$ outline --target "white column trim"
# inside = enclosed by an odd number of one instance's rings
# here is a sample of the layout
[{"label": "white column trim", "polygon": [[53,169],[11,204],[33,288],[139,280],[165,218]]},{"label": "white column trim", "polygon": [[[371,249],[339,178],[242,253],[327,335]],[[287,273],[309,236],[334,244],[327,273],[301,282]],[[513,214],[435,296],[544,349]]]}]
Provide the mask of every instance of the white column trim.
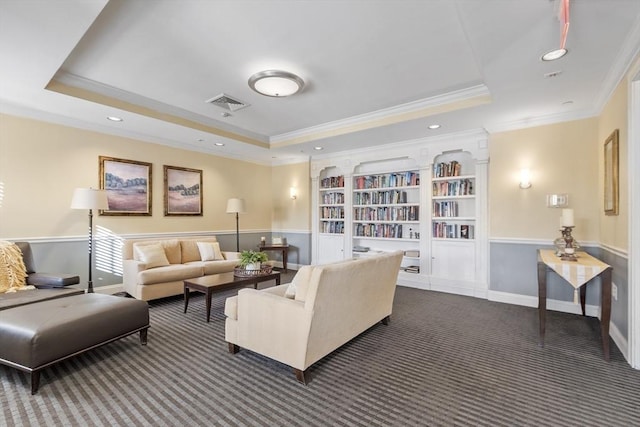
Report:
[{"label": "white column trim", "polygon": [[628,171],[629,223],[629,260],[628,267],[629,301],[628,313],[629,317],[628,360],[633,369],[640,369],[640,270],[637,266],[640,266],[640,197],[638,193],[640,189],[640,169],[636,166],[640,164],[640,59],[638,59],[629,74],[629,92],[628,123],[629,130],[628,149]]}]

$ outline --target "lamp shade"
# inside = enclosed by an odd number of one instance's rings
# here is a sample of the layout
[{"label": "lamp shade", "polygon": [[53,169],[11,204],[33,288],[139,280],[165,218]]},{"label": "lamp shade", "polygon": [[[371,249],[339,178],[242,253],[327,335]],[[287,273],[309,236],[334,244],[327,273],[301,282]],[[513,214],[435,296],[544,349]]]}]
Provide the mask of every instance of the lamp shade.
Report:
[{"label": "lamp shade", "polygon": [[228,200],[227,205],[226,213],[244,213],[246,212],[246,208],[244,199],[234,198]]},{"label": "lamp shade", "polygon": [[71,206],[72,209],[99,209],[103,210],[109,208],[107,194],[106,190],[101,190],[89,188],[76,188],[74,191]]}]

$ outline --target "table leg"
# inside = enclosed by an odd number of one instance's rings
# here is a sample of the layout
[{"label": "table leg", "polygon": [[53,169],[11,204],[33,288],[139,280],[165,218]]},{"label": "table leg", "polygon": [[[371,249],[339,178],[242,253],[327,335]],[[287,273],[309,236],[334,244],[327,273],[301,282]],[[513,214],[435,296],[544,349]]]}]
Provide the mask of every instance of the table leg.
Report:
[{"label": "table leg", "polygon": [[612,274],[612,270],[610,267],[603,271],[600,276],[601,278],[601,333],[604,357],[606,361],[610,360],[609,330],[610,324],[611,306]]},{"label": "table leg", "polygon": [[538,285],[539,303],[538,307],[539,315],[539,346],[544,347],[545,330],[546,318],[546,292],[547,288],[546,279],[547,268],[544,262],[538,262]]},{"label": "table leg", "polygon": [[287,273],[288,272],[287,267],[288,253],[288,249],[283,249],[283,268],[285,273]]},{"label": "table leg", "polygon": [[212,299],[212,288],[207,288],[206,297],[206,320],[208,324],[210,320],[211,305]]},{"label": "table leg", "polygon": [[189,300],[190,292],[189,288],[186,285],[184,288],[184,313],[186,313]]},{"label": "table leg", "polygon": [[275,279],[276,285],[277,286],[279,286],[281,283],[281,279],[279,274]]},{"label": "table leg", "polygon": [[580,288],[580,300],[582,312],[582,315],[585,316],[586,295],[586,291],[587,285],[585,282]]}]

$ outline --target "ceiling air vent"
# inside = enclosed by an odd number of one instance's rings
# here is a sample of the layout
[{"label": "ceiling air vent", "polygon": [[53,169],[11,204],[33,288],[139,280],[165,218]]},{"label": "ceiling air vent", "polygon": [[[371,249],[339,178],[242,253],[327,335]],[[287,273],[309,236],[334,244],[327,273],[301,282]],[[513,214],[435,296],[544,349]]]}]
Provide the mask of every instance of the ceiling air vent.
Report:
[{"label": "ceiling air vent", "polygon": [[223,93],[205,101],[207,103],[209,103],[231,112],[237,111],[249,106],[250,105],[243,102],[233,98]]}]

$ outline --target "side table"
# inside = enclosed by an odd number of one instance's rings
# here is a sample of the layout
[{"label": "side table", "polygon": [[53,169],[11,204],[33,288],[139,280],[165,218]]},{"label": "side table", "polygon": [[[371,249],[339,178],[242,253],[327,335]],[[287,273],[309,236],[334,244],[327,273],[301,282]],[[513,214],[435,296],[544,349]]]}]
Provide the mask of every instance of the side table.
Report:
[{"label": "side table", "polygon": [[584,252],[578,252],[578,261],[565,261],[556,256],[553,250],[538,250],[538,262],[539,308],[539,346],[544,348],[546,313],[547,271],[552,270],[575,288],[575,296],[574,300],[577,304],[577,295],[579,291],[582,315],[585,316],[586,285],[591,279],[600,276],[601,280],[601,335],[604,358],[608,362],[610,357],[609,330],[611,311],[611,287],[612,267]]},{"label": "side table", "polygon": [[259,244],[259,251],[281,251],[282,253],[283,268],[285,273],[287,273],[287,262],[289,246],[288,244],[284,245],[275,245]]}]

